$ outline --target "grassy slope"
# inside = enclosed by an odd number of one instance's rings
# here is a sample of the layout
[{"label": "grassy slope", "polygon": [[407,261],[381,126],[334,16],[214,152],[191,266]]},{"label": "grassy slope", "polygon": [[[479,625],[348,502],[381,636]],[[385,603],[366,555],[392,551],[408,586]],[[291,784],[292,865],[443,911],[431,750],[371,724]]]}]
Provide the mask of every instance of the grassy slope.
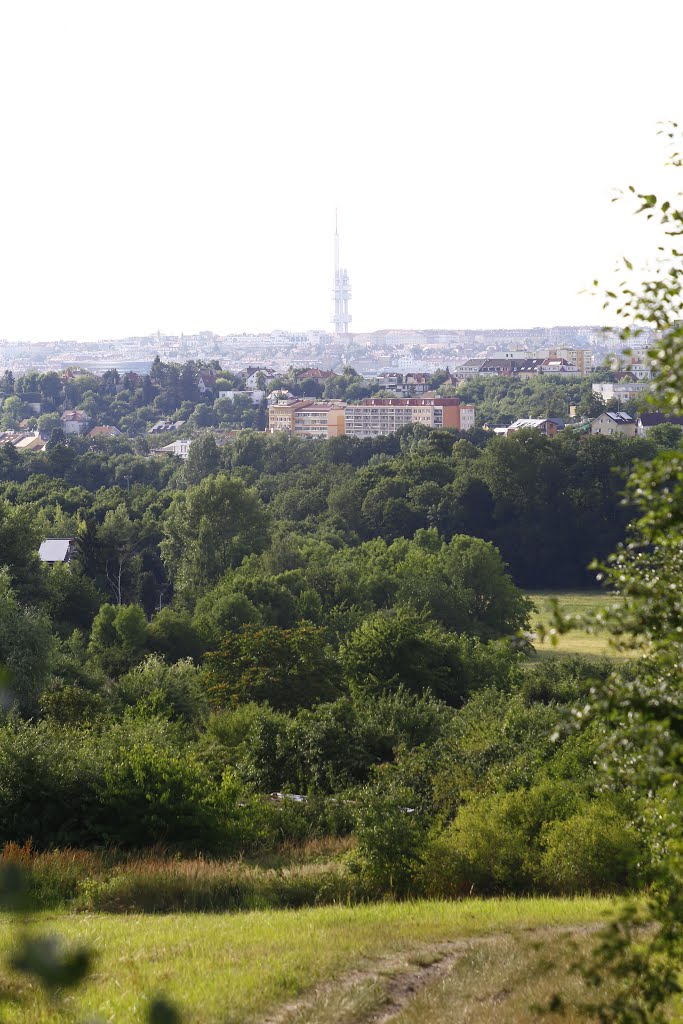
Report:
[{"label": "grassy slope", "polygon": [[[609,899],[511,899],[505,900],[390,904],[221,915],[40,915],[36,927],[98,950],[94,976],[68,1003],[68,1009],[81,1017],[91,1013],[109,1022],[143,1021],[146,998],[161,991],[184,1011],[183,1020],[204,1024],[228,1020],[235,1023],[260,1020],[269,1011],[300,996],[315,985],[368,964],[368,959],[401,953],[419,956],[421,946],[469,936],[506,932],[523,939],[525,929],[540,926],[561,926],[601,920],[615,905]],[[14,991],[26,998],[21,1006],[10,1004],[3,1020],[36,1024],[54,1020],[52,1011],[27,984],[12,982]],[[10,919],[1,918],[0,955],[3,963],[12,940]],[[0,986],[8,979],[0,974]]]},{"label": "grassy slope", "polygon": [[[550,611],[552,599],[558,599],[560,610],[567,614],[591,615],[599,610],[612,599],[601,591],[532,591],[527,594],[534,602],[536,609],[531,618],[531,628],[534,633],[541,622],[550,627],[551,621]],[[552,645],[547,638],[544,643],[536,642],[536,653],[535,658],[539,659],[566,654],[577,654],[595,657],[620,658],[624,656],[610,646],[607,634],[591,634],[577,629],[558,637],[557,645]]]}]

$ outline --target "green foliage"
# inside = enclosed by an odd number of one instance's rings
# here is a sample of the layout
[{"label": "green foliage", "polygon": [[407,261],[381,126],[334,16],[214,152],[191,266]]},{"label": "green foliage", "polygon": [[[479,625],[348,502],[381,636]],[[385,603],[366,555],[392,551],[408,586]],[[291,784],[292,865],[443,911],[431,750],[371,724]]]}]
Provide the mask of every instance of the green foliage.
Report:
[{"label": "green foliage", "polygon": [[45,592],[44,607],[62,636],[68,635],[75,629],[89,631],[96,615],[103,601],[103,596],[94,583],[83,571],[78,562],[67,564],[55,564],[45,573]]},{"label": "green foliage", "polygon": [[505,645],[484,645],[475,639],[451,634],[428,618],[425,612],[416,612],[407,607],[399,607],[389,612],[378,612],[368,617],[358,629],[341,645],[340,656],[348,682],[355,690],[379,693],[386,689],[395,690],[401,685],[413,693],[431,692],[439,699],[456,706],[463,703],[469,693],[484,686],[494,684],[504,685],[516,661],[516,655]]},{"label": "green foliage", "polygon": [[[452,824],[433,841],[427,855],[425,882],[428,894],[436,896],[460,896],[468,894],[523,893],[538,890],[569,892],[612,890],[627,884],[633,876],[631,870],[638,844],[618,826],[626,824],[610,809],[600,808],[598,818],[592,808],[587,813],[581,791],[574,782],[544,782],[527,789],[474,798],[462,807]],[[603,855],[615,857],[614,864],[602,860]],[[572,837],[578,841],[571,847]]]},{"label": "green foliage", "polygon": [[[626,671],[618,666],[606,682],[596,686],[589,702],[575,712],[578,724],[597,718],[611,733],[612,779],[616,788],[625,787],[641,799],[640,829],[649,849],[649,871],[656,879],[645,917],[653,926],[644,937],[636,929],[644,917],[625,912],[620,923],[606,933],[592,962],[585,967],[586,978],[598,992],[586,1008],[611,1024],[669,1020],[667,1003],[680,989],[680,966],[683,955],[683,695],[680,680],[683,651],[680,587],[683,564],[683,454],[679,448],[662,451],[633,469],[628,481],[628,498],[636,514],[626,543],[618,547],[600,574],[621,599],[603,613],[601,625],[609,630],[624,648],[639,655]],[[683,267],[679,245],[683,212],[675,203],[629,189],[640,205],[637,211],[659,226],[658,256],[644,281],[626,260],[628,278],[607,294],[606,303],[630,324],[620,333],[625,342],[644,325],[661,333],[649,355],[654,378],[649,401],[663,413],[679,416],[683,409],[683,324],[680,313]],[[600,989],[608,979],[615,995],[602,999]],[[678,146],[679,130],[673,125],[667,135]],[[679,150],[670,159],[676,169],[683,166]]]},{"label": "green foliage", "polygon": [[164,522],[164,539],[161,545],[162,558],[180,596],[189,601],[218,580],[230,568],[238,564],[249,552],[262,550],[266,543],[267,533],[265,513],[256,492],[239,481],[219,473],[174,496]]},{"label": "green foliage", "polygon": [[200,636],[187,615],[169,608],[163,608],[152,620],[147,629],[147,646],[152,652],[162,655],[168,662],[174,662],[184,658],[189,658],[198,661],[203,653],[203,644]]},{"label": "green foliage", "polygon": [[134,708],[138,714],[144,717],[163,715],[171,720],[196,725],[205,721],[208,716],[208,699],[200,677],[200,671],[189,659],[170,665],[157,655],[150,655],[141,663],[119,678],[112,690],[111,699],[115,708],[120,712],[127,707]]},{"label": "green foliage", "polygon": [[324,629],[305,623],[288,630],[271,627],[260,628],[246,625],[237,633],[225,635],[217,650],[207,656],[207,684],[212,702],[220,707],[228,703],[268,702],[274,709],[287,710],[305,707],[335,697],[340,679],[339,667],[333,652],[326,643]]},{"label": "green foliage", "polygon": [[404,897],[417,893],[426,839],[426,823],[414,807],[414,794],[395,780],[391,773],[378,771],[375,781],[360,792],[355,827],[357,846],[349,861],[349,872],[359,877],[365,889],[374,896],[386,895]]},{"label": "green foliage", "polygon": [[88,649],[88,655],[94,665],[108,675],[115,676],[125,671],[141,660],[144,656],[147,638],[147,622],[143,611],[138,605],[124,605],[117,607],[110,604],[103,604],[93,622]]},{"label": "green foliage", "polygon": [[607,801],[603,799],[588,806],[566,820],[555,821],[546,827],[542,841],[544,849],[541,860],[541,874],[551,892],[563,894],[594,892],[624,891],[634,886],[638,880],[637,864],[643,853],[642,845],[626,816],[620,813]]},{"label": "green foliage", "polygon": [[14,708],[26,716],[36,711],[39,695],[47,680],[53,641],[49,621],[44,613],[22,606],[11,585],[9,571],[5,568],[0,568],[0,665],[4,665],[9,675],[9,688],[2,706]]},{"label": "green foliage", "polygon": [[40,565],[37,554],[39,544],[42,539],[40,528],[30,507],[22,504],[13,504],[9,501],[0,498],[0,568],[6,567],[10,574],[13,585],[23,600],[30,599],[40,594]]}]

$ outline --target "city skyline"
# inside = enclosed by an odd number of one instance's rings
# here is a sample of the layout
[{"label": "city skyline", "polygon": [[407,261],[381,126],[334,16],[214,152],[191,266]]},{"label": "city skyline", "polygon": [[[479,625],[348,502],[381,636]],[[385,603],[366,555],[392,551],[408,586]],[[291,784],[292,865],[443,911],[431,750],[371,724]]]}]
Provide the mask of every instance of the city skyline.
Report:
[{"label": "city skyline", "polygon": [[[353,333],[390,328],[487,328],[610,322],[599,296],[589,295],[594,277],[607,283],[621,255],[638,264],[652,254],[647,225],[634,220],[628,202],[611,204],[612,190],[632,184],[649,192],[667,188],[666,151],[656,123],[677,117],[677,69],[643,37],[641,5],[606,0],[597,9],[585,0],[550,11],[540,0],[522,0],[513,8],[497,0],[468,9],[429,0],[418,11],[406,2],[348,3],[340,20],[330,4],[296,0],[285,9],[270,0],[244,5],[123,2],[109,10],[74,0],[58,7],[36,0],[7,7],[2,16],[0,82],[8,101],[0,114],[5,156],[0,172],[0,338],[24,340],[121,338],[138,334],[330,329],[330,224],[336,206],[343,212],[344,263],[353,273]],[[650,15],[675,38],[683,12],[674,0],[659,0]]]}]

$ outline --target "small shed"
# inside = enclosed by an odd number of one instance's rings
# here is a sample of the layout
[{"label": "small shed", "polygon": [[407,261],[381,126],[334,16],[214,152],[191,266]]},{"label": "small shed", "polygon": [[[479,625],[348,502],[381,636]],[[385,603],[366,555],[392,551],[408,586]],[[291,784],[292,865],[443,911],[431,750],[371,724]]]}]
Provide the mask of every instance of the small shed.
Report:
[{"label": "small shed", "polygon": [[75,540],[72,538],[51,538],[43,541],[40,546],[39,551],[39,556],[41,561],[51,565],[58,563],[68,563],[72,558],[75,552]]}]

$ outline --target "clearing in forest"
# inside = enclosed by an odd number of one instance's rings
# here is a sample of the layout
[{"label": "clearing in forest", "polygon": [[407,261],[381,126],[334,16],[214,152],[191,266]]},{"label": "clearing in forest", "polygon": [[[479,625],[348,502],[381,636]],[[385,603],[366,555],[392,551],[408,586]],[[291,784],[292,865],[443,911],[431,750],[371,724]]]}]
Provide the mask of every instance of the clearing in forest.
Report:
[{"label": "clearing in forest", "polygon": [[[552,601],[557,600],[561,611],[566,614],[578,614],[591,617],[614,600],[614,596],[597,590],[571,591],[530,591],[526,594],[534,603],[535,608],[531,617],[531,632],[536,634],[541,623],[548,629],[552,624]],[[627,656],[611,647],[607,632],[589,633],[582,630],[572,630],[558,637],[557,645],[552,645],[548,637],[544,641],[534,640],[535,654],[531,657],[538,660],[559,655],[581,655],[589,657],[607,657],[613,659],[621,659]]]}]

